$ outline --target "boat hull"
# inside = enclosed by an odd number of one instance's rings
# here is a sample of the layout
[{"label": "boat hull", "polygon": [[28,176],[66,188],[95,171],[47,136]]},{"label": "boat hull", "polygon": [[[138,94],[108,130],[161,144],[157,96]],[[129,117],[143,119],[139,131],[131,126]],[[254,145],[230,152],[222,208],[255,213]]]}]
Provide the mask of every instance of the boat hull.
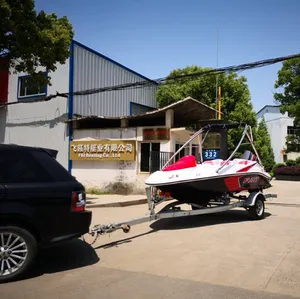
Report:
[{"label": "boat hull", "polygon": [[235,193],[243,191],[247,191],[251,192],[264,189],[271,187],[269,178],[260,173],[241,173],[239,174],[235,174],[224,176],[186,181],[185,182],[167,183],[157,184],[156,187],[163,192],[168,192],[174,198],[181,202],[202,205],[206,205],[209,201],[217,199],[227,193]]}]

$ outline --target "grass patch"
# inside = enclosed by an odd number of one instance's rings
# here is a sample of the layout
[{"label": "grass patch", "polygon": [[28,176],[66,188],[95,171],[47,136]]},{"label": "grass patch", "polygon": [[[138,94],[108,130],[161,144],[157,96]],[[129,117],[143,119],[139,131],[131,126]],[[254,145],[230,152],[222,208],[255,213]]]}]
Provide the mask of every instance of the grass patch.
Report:
[{"label": "grass patch", "polygon": [[86,193],[92,195],[104,195],[111,194],[110,192],[101,190],[100,188],[96,187],[87,187],[86,189]]}]

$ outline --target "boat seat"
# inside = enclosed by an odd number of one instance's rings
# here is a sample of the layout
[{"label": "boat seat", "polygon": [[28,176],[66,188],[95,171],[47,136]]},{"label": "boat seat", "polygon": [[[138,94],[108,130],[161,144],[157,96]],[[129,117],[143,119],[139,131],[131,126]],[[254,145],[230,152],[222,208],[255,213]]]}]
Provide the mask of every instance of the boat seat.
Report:
[{"label": "boat seat", "polygon": [[162,169],[162,171],[167,171],[178,170],[187,168],[196,167],[197,165],[195,156],[191,155],[186,155],[181,158],[176,162],[175,163],[168,166]]},{"label": "boat seat", "polygon": [[256,159],[256,157],[251,151],[247,150],[242,154],[241,159],[253,161],[257,160]]}]

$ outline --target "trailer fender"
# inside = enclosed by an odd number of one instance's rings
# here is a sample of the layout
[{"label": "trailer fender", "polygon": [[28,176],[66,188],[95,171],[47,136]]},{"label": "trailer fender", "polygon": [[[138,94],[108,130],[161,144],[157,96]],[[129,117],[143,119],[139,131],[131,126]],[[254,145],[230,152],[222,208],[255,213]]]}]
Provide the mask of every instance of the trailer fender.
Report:
[{"label": "trailer fender", "polygon": [[246,201],[245,202],[245,206],[249,207],[254,206],[257,199],[259,198],[264,201],[266,201],[265,197],[262,192],[252,192],[248,197]]}]

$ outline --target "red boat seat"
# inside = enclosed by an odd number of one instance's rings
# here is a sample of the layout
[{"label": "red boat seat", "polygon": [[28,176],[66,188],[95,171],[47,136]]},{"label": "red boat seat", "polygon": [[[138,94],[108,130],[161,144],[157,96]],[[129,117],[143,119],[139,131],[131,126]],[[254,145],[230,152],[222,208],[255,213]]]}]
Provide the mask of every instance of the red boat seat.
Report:
[{"label": "red boat seat", "polygon": [[191,155],[186,155],[178,160],[178,161],[173,164],[162,169],[162,171],[167,171],[178,170],[187,168],[196,167],[196,165],[197,165],[195,156]]}]

